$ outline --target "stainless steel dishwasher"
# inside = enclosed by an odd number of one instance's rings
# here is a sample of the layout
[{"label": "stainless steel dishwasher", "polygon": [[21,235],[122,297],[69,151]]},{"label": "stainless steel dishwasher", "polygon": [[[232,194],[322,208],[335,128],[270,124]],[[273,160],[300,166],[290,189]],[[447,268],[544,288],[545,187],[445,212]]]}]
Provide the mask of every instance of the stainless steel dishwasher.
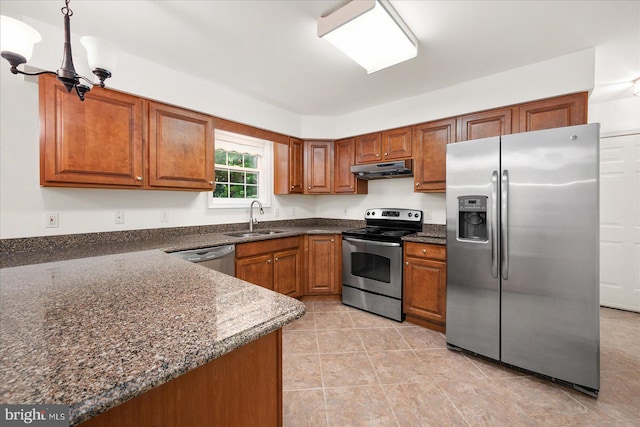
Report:
[{"label": "stainless steel dishwasher", "polygon": [[192,250],[175,252],[171,253],[171,255],[179,256],[183,259],[223,273],[231,276],[235,276],[235,245],[225,245],[223,246],[210,247]]}]

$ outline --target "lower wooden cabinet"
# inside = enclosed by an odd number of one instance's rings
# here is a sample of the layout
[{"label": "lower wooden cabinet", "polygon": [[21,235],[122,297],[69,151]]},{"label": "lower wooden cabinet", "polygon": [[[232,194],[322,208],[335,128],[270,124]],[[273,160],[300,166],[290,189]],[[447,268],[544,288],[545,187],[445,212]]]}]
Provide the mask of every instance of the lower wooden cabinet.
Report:
[{"label": "lower wooden cabinet", "polygon": [[446,246],[433,245],[410,242],[406,242],[404,249],[404,293],[403,310],[408,321],[436,330],[445,332],[446,310]]},{"label": "lower wooden cabinet", "polygon": [[334,235],[309,235],[305,236],[305,251],[307,255],[308,265],[307,282],[306,284],[305,295],[337,295],[341,294],[342,275],[342,255],[341,251],[342,239],[340,234]]},{"label": "lower wooden cabinet", "polygon": [[81,427],[128,427],[151,426],[176,427],[191,426],[223,427],[232,426],[258,426],[273,427],[282,426],[282,331],[277,330],[207,363],[149,391],[123,403],[94,418],[80,424]]},{"label": "lower wooden cabinet", "polygon": [[301,246],[301,237],[292,237],[245,243],[236,245],[236,259],[235,263],[236,277],[249,282],[292,297],[297,297],[301,295],[301,288],[303,269],[303,258]]}]

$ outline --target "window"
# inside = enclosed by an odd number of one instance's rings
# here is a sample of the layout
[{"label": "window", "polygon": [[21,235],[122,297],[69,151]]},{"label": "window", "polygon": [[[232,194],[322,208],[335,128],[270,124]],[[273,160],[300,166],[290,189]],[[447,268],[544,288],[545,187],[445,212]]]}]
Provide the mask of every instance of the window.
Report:
[{"label": "window", "polygon": [[224,131],[215,130],[215,190],[209,195],[209,208],[224,207],[247,207],[252,200],[260,200],[264,206],[270,206],[270,195],[272,191],[271,165],[272,151],[272,142]]}]

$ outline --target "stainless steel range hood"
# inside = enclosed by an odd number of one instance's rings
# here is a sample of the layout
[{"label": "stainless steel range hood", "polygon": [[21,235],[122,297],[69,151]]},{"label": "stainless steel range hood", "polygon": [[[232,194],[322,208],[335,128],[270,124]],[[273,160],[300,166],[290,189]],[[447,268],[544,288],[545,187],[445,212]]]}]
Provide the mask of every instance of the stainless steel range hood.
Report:
[{"label": "stainless steel range hood", "polygon": [[408,160],[389,162],[351,166],[350,170],[360,179],[368,180],[388,178],[396,178],[413,177],[413,163],[411,159]]}]

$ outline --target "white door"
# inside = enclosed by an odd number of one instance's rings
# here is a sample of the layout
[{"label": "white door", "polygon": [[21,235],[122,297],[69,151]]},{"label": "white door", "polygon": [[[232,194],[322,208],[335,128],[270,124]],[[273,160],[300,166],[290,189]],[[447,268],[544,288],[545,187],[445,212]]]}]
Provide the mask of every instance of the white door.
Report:
[{"label": "white door", "polygon": [[600,177],[600,304],[604,306],[640,312],[640,134],[636,134],[602,137],[600,143],[601,164]]}]

